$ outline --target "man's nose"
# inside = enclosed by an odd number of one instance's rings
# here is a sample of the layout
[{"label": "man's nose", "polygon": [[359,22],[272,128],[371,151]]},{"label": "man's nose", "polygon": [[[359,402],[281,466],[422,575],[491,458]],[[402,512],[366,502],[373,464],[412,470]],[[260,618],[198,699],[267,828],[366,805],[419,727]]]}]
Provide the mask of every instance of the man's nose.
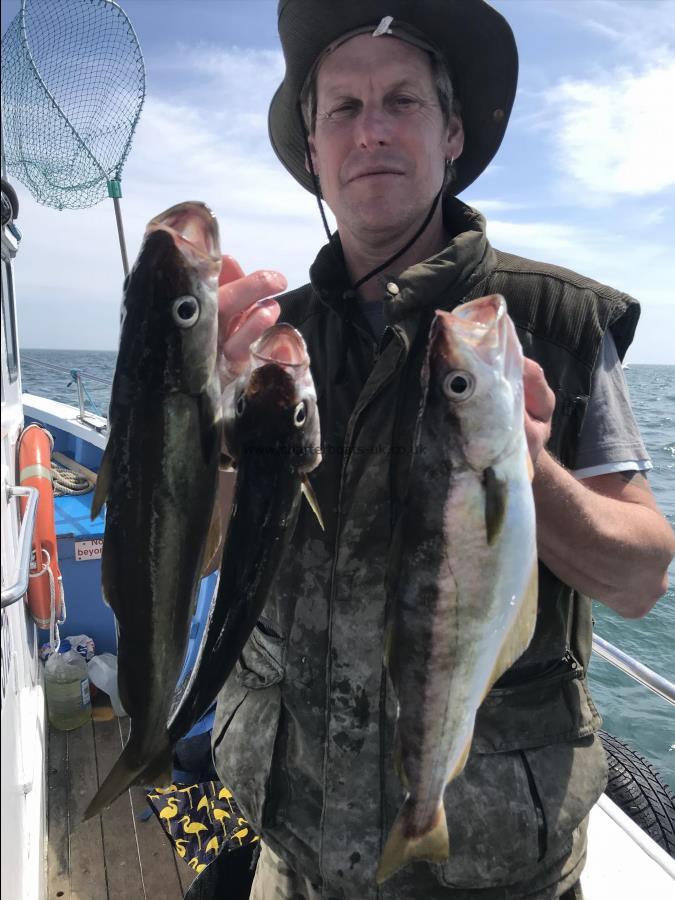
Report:
[{"label": "man's nose", "polygon": [[390,139],[391,124],[385,110],[377,104],[365,104],[356,120],[356,140],[358,145],[366,149],[372,147],[386,145]]}]

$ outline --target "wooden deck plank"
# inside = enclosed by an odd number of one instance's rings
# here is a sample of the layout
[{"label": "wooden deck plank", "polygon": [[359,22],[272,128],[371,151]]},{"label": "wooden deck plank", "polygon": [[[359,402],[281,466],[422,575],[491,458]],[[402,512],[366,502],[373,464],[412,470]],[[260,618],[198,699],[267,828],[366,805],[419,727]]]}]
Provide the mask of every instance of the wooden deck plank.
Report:
[{"label": "wooden deck plank", "polygon": [[70,900],[69,851],[68,780],[69,772],[68,767],[67,738],[66,734],[50,727],[48,734],[48,837],[47,851],[48,871],[48,898],[59,897],[63,900]]},{"label": "wooden deck plank", "polygon": [[[133,813],[129,792],[125,791],[101,816],[103,843],[109,894],[115,900],[145,900],[146,894],[143,883],[133,818]],[[96,751],[100,780],[103,780],[119,757],[123,744],[117,717],[110,720],[96,722],[94,730]]]},{"label": "wooden deck plank", "polygon": [[[171,844],[153,813],[147,821],[140,821],[136,818],[136,825],[143,877],[148,897],[152,899],[161,884],[161,900],[182,900],[184,893],[178,873],[178,864],[185,867],[181,860],[178,860]],[[132,806],[135,817],[149,809],[145,796],[145,788],[135,787],[131,789]]]},{"label": "wooden deck plank", "polygon": [[184,895],[186,893],[192,882],[196,877],[197,873],[183,860],[177,858],[176,864]]},{"label": "wooden deck plank", "polygon": [[[139,821],[136,817],[139,813],[151,810],[146,799],[146,790],[142,787],[135,787],[130,790],[133,813],[136,823],[143,878],[146,886],[146,894],[151,898],[154,884],[161,884],[167,900],[182,900],[184,892],[178,873],[178,867],[180,863],[166,834],[153,813],[146,821]],[[126,744],[130,730],[130,720],[128,717],[120,720],[123,739]]]},{"label": "wooden deck plank", "polygon": [[87,723],[79,728],[67,733],[69,784],[70,868],[71,900],[109,900],[101,825],[98,817],[82,825],[83,812],[98,788],[97,765],[96,761],[93,723]]}]

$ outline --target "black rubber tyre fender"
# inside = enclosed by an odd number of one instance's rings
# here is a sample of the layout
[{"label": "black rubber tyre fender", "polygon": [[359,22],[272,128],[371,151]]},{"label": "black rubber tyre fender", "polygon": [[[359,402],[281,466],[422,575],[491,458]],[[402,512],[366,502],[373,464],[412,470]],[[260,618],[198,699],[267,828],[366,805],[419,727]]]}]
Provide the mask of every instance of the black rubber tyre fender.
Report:
[{"label": "black rubber tyre fender", "polygon": [[675,796],[648,760],[606,731],[600,729],[599,734],[607,756],[608,764],[608,783],[605,792],[609,798],[671,856],[675,859]]}]

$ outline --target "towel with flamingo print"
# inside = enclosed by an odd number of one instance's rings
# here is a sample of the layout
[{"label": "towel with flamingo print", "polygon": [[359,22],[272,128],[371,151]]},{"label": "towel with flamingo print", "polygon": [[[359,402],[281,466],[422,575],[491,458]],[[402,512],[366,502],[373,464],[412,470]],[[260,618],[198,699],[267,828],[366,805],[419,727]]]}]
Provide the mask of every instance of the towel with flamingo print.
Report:
[{"label": "towel with flamingo print", "polygon": [[223,851],[235,850],[258,841],[259,839],[242,815],[230,790],[218,781],[213,780],[194,784],[173,784],[165,788],[154,788],[147,795],[147,802],[167,834],[178,856],[199,873]]}]

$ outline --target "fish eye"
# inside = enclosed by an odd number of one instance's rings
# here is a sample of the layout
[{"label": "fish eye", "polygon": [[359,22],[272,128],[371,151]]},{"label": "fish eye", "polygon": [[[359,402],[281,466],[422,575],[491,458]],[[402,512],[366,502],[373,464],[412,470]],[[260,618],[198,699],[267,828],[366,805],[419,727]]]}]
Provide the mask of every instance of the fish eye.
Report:
[{"label": "fish eye", "polygon": [[175,324],[182,328],[189,328],[196,324],[200,313],[200,307],[196,298],[190,295],[186,295],[180,297],[173,301],[172,308],[172,316]]},{"label": "fish eye", "polygon": [[242,417],[246,408],[246,398],[243,392],[238,398],[235,405],[235,412],[238,417]]},{"label": "fish eye", "polygon": [[306,421],[307,415],[306,405],[304,401],[300,401],[295,408],[293,416],[293,420],[294,424],[298,427],[302,427]]},{"label": "fish eye", "polygon": [[475,377],[470,373],[463,370],[453,370],[444,377],[442,385],[442,391],[447,398],[458,401],[463,401],[467,399],[474,393],[475,387]]}]

